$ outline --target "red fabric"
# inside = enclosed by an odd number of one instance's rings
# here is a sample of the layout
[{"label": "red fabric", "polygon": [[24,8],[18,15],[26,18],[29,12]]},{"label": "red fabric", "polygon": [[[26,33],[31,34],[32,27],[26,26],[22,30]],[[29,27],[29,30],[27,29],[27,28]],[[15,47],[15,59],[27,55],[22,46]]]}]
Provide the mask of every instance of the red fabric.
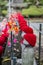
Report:
[{"label": "red fabric", "polygon": [[9,35],[10,34],[6,33],[1,35],[4,37],[7,38]]},{"label": "red fabric", "polygon": [[0,45],[2,45],[3,46],[5,42],[5,37],[0,37]]},{"label": "red fabric", "polygon": [[8,29],[5,28],[5,29],[1,31],[4,33],[8,32]]},{"label": "red fabric", "polygon": [[24,18],[21,13],[17,13],[18,19],[20,22],[20,19],[24,19]]},{"label": "red fabric", "polygon": [[21,14],[16,15],[18,16],[18,20],[19,24],[20,22],[24,22],[25,21],[26,22],[24,18]]},{"label": "red fabric", "polygon": [[26,24],[27,26],[27,23],[25,22],[20,22],[19,25]]},{"label": "red fabric", "polygon": [[21,19],[19,23],[25,22],[26,23],[28,22],[24,19]]},{"label": "red fabric", "polygon": [[21,30],[26,33],[33,33],[33,29],[31,27],[27,26],[23,26],[22,28],[21,26]]},{"label": "red fabric", "polygon": [[6,34],[6,30],[5,33],[0,36],[0,57],[2,55],[4,48],[3,50],[3,45],[4,45],[7,39],[9,34],[7,32]]},{"label": "red fabric", "polygon": [[36,43],[36,36],[33,34],[26,34],[25,33],[24,38],[30,45],[34,47]]},{"label": "red fabric", "polygon": [[9,35],[8,33],[6,33],[2,34],[2,36],[0,38],[0,45],[2,45],[3,46],[7,39]]},{"label": "red fabric", "polygon": [[22,24],[21,26],[20,24],[20,29],[21,29],[26,26],[28,26],[26,24]]},{"label": "red fabric", "polygon": [[0,57],[2,55],[3,51],[3,47],[1,45],[0,47]]}]

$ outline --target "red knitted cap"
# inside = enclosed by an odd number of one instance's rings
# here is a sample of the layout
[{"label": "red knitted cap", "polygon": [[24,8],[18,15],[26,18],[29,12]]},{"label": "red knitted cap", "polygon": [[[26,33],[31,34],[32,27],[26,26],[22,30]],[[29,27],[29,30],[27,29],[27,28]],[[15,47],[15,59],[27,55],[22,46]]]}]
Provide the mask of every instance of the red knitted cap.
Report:
[{"label": "red knitted cap", "polygon": [[26,26],[28,25],[24,23],[25,24],[20,24],[20,29],[21,29]]},{"label": "red knitted cap", "polygon": [[20,22],[19,25],[26,24],[27,26],[27,23],[25,22]]},{"label": "red knitted cap", "polygon": [[17,13],[18,19],[19,21],[17,22],[21,22],[24,18],[21,13]]},{"label": "red knitted cap", "polygon": [[19,24],[23,23],[24,21],[27,25],[27,22],[21,14],[16,15],[18,16],[18,20]]},{"label": "red knitted cap", "polygon": [[24,38],[30,45],[34,47],[36,43],[36,35],[32,34],[26,34],[25,33]]},{"label": "red knitted cap", "polygon": [[21,30],[26,33],[33,33],[33,29],[31,27],[27,26],[23,26],[22,28],[21,26]]},{"label": "red knitted cap", "polygon": [[25,19],[21,19],[19,23],[25,22],[27,25],[27,21]]}]

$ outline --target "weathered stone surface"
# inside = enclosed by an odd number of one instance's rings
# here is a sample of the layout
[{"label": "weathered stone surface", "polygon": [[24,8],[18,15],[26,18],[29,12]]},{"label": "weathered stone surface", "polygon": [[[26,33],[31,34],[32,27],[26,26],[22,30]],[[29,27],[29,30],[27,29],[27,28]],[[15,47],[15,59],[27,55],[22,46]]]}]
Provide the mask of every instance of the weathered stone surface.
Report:
[{"label": "weathered stone surface", "polygon": [[24,0],[14,0],[14,3],[23,3]]}]

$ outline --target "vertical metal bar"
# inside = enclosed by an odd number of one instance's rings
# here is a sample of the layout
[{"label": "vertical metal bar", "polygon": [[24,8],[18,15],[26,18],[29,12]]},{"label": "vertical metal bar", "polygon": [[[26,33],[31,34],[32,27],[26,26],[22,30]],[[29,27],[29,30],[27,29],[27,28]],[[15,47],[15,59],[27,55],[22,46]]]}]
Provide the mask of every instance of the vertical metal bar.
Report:
[{"label": "vertical metal bar", "polygon": [[13,55],[14,51],[13,53],[13,39],[12,30],[11,33],[11,65],[16,65],[16,59],[18,59],[14,56]]},{"label": "vertical metal bar", "polygon": [[12,50],[13,46],[13,42],[12,35],[12,30],[11,33],[11,65],[13,65],[13,48]]},{"label": "vertical metal bar", "polygon": [[[39,61],[39,65],[40,65],[40,61],[41,49],[41,34],[39,31]],[[39,30],[40,31],[41,31],[42,25],[41,23],[39,26]]]},{"label": "vertical metal bar", "polygon": [[11,56],[13,60],[13,35],[11,30]]}]

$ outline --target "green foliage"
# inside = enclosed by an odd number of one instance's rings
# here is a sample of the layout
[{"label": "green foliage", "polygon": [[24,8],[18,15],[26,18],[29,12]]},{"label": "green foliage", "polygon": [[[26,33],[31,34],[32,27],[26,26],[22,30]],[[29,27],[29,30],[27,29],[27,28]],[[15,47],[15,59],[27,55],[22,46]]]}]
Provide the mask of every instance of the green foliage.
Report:
[{"label": "green foliage", "polygon": [[30,2],[34,2],[34,0],[29,0]]},{"label": "green foliage", "polygon": [[[36,4],[35,3],[37,0],[24,0],[24,2],[31,2],[32,4]],[[38,0],[41,5],[42,3],[43,5],[43,0]]]},{"label": "green foliage", "polygon": [[24,0],[24,2],[29,2],[31,0]]},{"label": "green foliage", "polygon": [[31,6],[27,9],[23,9],[22,12],[23,15],[31,15],[36,16],[43,15],[43,7],[38,8],[35,6]]},{"label": "green foliage", "polygon": [[34,4],[36,0],[24,0],[24,2],[29,2],[33,4]]},{"label": "green foliage", "polygon": [[43,0],[39,0],[41,5],[42,3],[43,5]]},{"label": "green foliage", "polygon": [[0,2],[0,6],[3,6],[4,4],[4,7],[7,3],[7,1],[3,0],[5,1],[1,0]]},{"label": "green foliage", "polygon": [[0,14],[3,15],[3,14],[7,15],[5,13],[7,12],[2,12],[8,9],[6,7],[7,1],[5,0],[0,0]]},{"label": "green foliage", "polygon": [[26,0],[23,1],[26,2]]},{"label": "green foliage", "polygon": [[4,17],[7,13],[7,10],[2,10],[2,14]]}]

